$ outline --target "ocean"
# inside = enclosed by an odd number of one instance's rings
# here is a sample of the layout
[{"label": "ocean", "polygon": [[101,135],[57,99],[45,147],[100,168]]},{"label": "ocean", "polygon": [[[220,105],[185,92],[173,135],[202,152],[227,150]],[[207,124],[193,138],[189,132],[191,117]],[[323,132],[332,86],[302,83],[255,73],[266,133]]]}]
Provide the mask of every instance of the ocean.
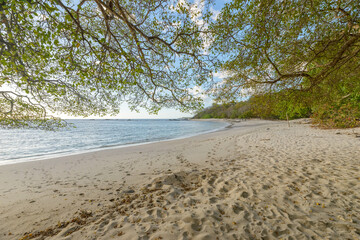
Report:
[{"label": "ocean", "polygon": [[160,119],[134,119],[130,120],[118,119],[110,120],[101,119],[97,120],[66,120],[75,127],[56,131],[49,131],[29,129],[0,129],[0,165],[16,163],[67,155],[112,147],[117,147],[180,138],[188,137],[207,132],[215,131],[228,125],[224,122],[198,121],[193,121]]}]

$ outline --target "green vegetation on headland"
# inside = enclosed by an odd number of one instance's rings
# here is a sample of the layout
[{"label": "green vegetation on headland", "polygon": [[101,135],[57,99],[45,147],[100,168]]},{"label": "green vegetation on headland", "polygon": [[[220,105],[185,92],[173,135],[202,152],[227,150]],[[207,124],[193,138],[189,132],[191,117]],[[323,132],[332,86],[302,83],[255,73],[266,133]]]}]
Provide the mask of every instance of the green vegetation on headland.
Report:
[{"label": "green vegetation on headland", "polygon": [[261,118],[264,119],[277,119],[281,120],[303,118],[307,118],[311,117],[313,123],[325,128],[337,128],[360,127],[360,85],[358,82],[357,91],[350,92],[344,97],[341,95],[336,96],[332,101],[328,98],[326,103],[326,101],[319,103],[310,98],[306,99],[302,98],[289,97],[289,95],[283,95],[283,92],[272,94],[253,96],[246,101],[223,103],[225,104],[217,104],[215,103],[210,107],[198,112],[194,117],[196,119],[220,118],[235,119]]},{"label": "green vegetation on headland", "polygon": [[[248,102],[224,106],[229,112],[228,117],[245,116],[280,119],[305,117],[312,117],[315,124],[319,124],[324,127],[352,127],[359,126],[360,106],[360,6],[358,1],[325,1],[321,0],[309,1],[248,1],[234,0],[225,6],[213,27],[216,32],[214,44],[214,51],[219,54],[227,53],[227,59],[221,63],[221,71],[228,76],[217,85],[217,89],[213,91],[219,102],[228,102],[235,101],[245,95],[252,95]],[[227,111],[219,110],[220,116],[225,116]],[[215,113],[213,117],[220,117]],[[240,111],[236,109],[246,109]]]}]

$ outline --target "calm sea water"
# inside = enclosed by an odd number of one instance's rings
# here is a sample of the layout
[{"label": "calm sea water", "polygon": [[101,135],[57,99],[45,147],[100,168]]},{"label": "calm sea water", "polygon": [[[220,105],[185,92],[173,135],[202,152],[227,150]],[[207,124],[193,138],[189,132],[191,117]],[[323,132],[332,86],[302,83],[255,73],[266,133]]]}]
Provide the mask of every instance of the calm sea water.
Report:
[{"label": "calm sea water", "polygon": [[68,122],[73,123],[76,128],[65,129],[55,132],[51,132],[39,130],[34,130],[14,129],[10,130],[0,129],[0,165],[31,160],[70,154],[109,147],[158,141],[190,136],[219,129],[224,127],[228,124],[221,122],[189,121],[152,120],[68,120]]}]

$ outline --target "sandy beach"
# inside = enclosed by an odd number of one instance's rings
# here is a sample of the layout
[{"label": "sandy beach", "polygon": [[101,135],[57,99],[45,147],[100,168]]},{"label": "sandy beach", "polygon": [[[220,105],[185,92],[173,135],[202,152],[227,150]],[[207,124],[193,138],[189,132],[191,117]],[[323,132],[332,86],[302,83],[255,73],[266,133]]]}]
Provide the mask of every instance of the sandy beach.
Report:
[{"label": "sandy beach", "polygon": [[233,122],[230,128],[185,139],[173,140],[116,149],[110,149],[58,158],[0,166],[0,239],[201,239],[360,239],[360,129],[332,130],[323,130],[312,127],[304,121],[292,121],[289,128],[287,122],[252,120]]}]

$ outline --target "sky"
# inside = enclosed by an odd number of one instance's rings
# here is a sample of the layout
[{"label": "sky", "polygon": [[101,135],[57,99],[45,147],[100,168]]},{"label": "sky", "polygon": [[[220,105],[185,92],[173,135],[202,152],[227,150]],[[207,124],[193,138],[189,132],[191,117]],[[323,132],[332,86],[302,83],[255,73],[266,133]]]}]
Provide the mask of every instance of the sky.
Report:
[{"label": "sky", "polygon": [[[163,109],[156,115],[151,115],[146,112],[147,111],[142,109],[139,113],[138,113],[130,111],[128,107],[124,104],[124,105],[120,107],[120,114],[111,118],[135,118],[148,119],[150,118],[155,119],[172,118],[191,117],[195,114],[193,113],[184,113],[174,109]],[[227,3],[231,1],[231,0],[216,0],[214,1],[213,10],[215,13],[219,12],[226,2]],[[204,102],[204,106],[207,107],[211,106],[213,102],[209,97],[205,97],[203,98]],[[214,75],[214,79],[216,82],[221,80],[222,78],[221,74],[216,74],[218,75]]]},{"label": "sky", "polygon": [[[185,113],[175,109],[162,108],[157,114],[150,114],[144,109],[140,109],[140,112],[131,111],[125,103],[120,106],[120,113],[115,116],[107,116],[103,118],[131,119],[165,119],[174,118],[191,117],[195,115],[195,112],[189,112]],[[224,5],[232,0],[225,0],[223,1],[219,0],[215,0],[213,5],[209,8],[213,11],[214,15],[218,14]],[[213,102],[212,99],[206,96],[202,95],[204,106],[207,107],[211,106]],[[53,114],[64,119],[83,118],[81,117],[74,117],[63,114]],[[219,83],[224,76],[224,74],[218,73],[214,75],[214,80]],[[194,89],[202,90],[199,86],[194,86]],[[191,0],[197,3],[203,0]],[[100,118],[95,116],[91,116],[87,118]],[[2,86],[3,91],[4,90],[4,86]]]},{"label": "sky", "polygon": [[[109,119],[175,119],[185,117],[191,117],[195,114],[191,113],[183,113],[177,110],[173,109],[164,109],[160,110],[158,114],[150,114],[145,110],[141,109],[140,112],[135,112],[130,110],[126,105],[127,104],[124,104],[120,106],[120,112],[118,115],[114,116],[99,117],[95,116],[87,117],[89,119],[104,119],[102,118]],[[64,119],[83,119],[83,117],[73,117],[63,114],[57,116],[60,117]]]},{"label": "sky", "polygon": [[[138,112],[131,111],[125,103],[120,106],[120,113],[115,116],[108,116],[103,118],[113,119],[111,118],[120,119],[170,119],[175,118],[190,117],[194,116],[195,112],[187,113],[181,112],[175,109],[166,109],[168,108],[161,109],[157,115],[149,114],[146,110],[142,109]],[[219,0],[215,0],[212,9],[215,14],[219,12],[226,2],[227,3],[232,0],[224,0],[226,1]],[[209,97],[204,96],[203,99],[205,108],[211,106],[213,102]],[[221,81],[222,77],[222,74],[214,74],[214,81]],[[59,115],[59,117],[67,119],[73,118],[75,117],[70,117],[66,115]],[[100,118],[95,116],[90,117],[91,118]],[[193,0],[196,2],[202,0]]]}]

